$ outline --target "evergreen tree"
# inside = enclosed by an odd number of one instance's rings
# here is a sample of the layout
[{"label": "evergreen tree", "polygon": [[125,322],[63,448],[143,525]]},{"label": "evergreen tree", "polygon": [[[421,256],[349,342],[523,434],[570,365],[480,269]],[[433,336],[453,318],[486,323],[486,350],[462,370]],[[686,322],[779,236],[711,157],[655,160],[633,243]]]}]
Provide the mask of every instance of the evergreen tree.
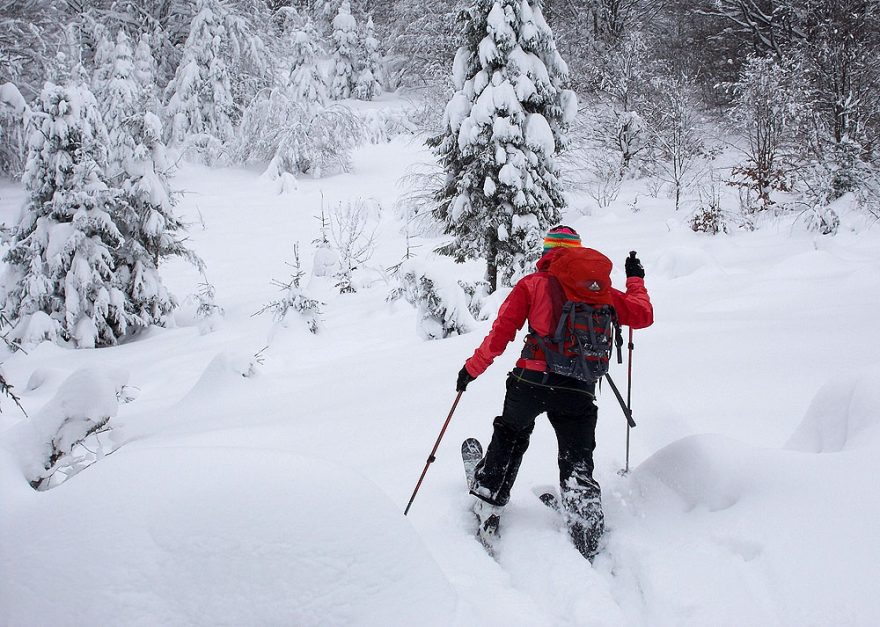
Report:
[{"label": "evergreen tree", "polygon": [[123,238],[112,218],[114,198],[105,181],[106,147],[108,140],[95,99],[86,85],[82,82],[66,87],[46,83],[34,112],[35,131],[31,135],[24,181],[29,197],[12,246],[5,258],[9,265],[5,283],[7,290],[4,313],[16,326],[14,336],[27,339],[35,333],[74,342],[77,347],[90,347],[114,344],[126,331],[125,298],[114,277],[112,251],[122,244]]},{"label": "evergreen tree", "polygon": [[29,108],[23,96],[15,84],[9,82],[0,84],[0,173],[5,173],[16,176],[20,175],[24,163],[25,151],[25,121],[27,117]]},{"label": "evergreen tree", "polygon": [[94,36],[97,43],[94,56],[92,63],[95,69],[91,78],[91,89],[93,93],[97,93],[102,90],[110,79],[112,74],[113,62],[115,45],[111,34],[108,29],[100,25],[96,25]]},{"label": "evergreen tree", "polygon": [[527,272],[539,255],[544,231],[558,221],[564,201],[554,159],[558,151],[566,145],[565,133],[576,112],[576,96],[563,88],[567,78],[567,68],[556,49],[552,34],[539,8],[524,0],[474,0],[462,16],[466,44],[457,52],[452,76],[457,90],[446,107],[444,132],[430,141],[447,172],[446,184],[438,193],[439,204],[434,213],[454,240],[443,250],[458,261],[480,257],[487,260],[487,281],[494,292],[499,280],[508,285]]},{"label": "evergreen tree", "polygon": [[375,36],[374,27],[372,17],[369,17],[364,29],[362,44],[363,52],[364,66],[358,76],[356,91],[357,98],[364,100],[371,100],[381,93],[384,75],[381,54],[379,50],[379,43]]},{"label": "evergreen tree", "polygon": [[130,324],[139,327],[147,327],[154,324],[165,325],[177,302],[164,286],[158,272],[159,264],[171,256],[183,257],[202,270],[203,262],[184,245],[182,235],[186,228],[174,212],[174,199],[165,173],[170,167],[162,137],[162,125],[158,117],[150,112],[141,112],[132,117],[129,130],[135,144],[134,149],[124,162],[124,179],[121,184],[121,200],[117,212],[117,222],[125,241],[115,253],[118,283],[125,295]]},{"label": "evergreen tree", "polygon": [[228,41],[230,34],[226,28],[224,17],[229,12],[219,0],[198,0],[190,31],[184,46],[183,56],[174,77],[166,89],[167,106],[166,115],[171,122],[170,143],[175,146],[184,147],[193,142],[211,162],[218,157],[223,145],[233,137],[235,110],[230,79]]},{"label": "evergreen tree", "polygon": [[[124,31],[117,32],[116,45],[106,59],[103,67],[97,67],[93,75],[93,84],[97,85],[95,92],[107,131],[109,140],[108,149],[108,179],[115,180],[121,178],[124,170],[123,161],[133,152],[135,145],[129,127],[131,118],[136,114],[140,104],[140,90],[134,75],[135,71],[130,40]],[[102,76],[101,81],[94,80],[94,76]]]},{"label": "evergreen tree", "polygon": [[126,296],[125,305],[130,326],[137,328],[158,324],[163,325],[176,303],[164,287],[158,273],[158,264],[168,256],[184,256],[200,266],[201,262],[182,244],[175,234],[184,228],[173,212],[173,202],[165,172],[169,169],[165,156],[161,123],[156,115],[145,110],[149,97],[139,83],[129,39],[123,30],[118,35],[112,74],[100,96],[109,138],[108,180],[118,190],[116,207],[113,216],[125,242],[113,252],[118,284]]},{"label": "evergreen tree", "polygon": [[349,1],[344,0],[340,5],[336,16],[333,20],[333,48],[332,52],[333,68],[333,79],[331,87],[331,98],[336,99],[345,99],[351,97],[352,92],[356,85],[356,70],[359,65],[357,38],[357,23],[351,13]]},{"label": "evergreen tree", "polygon": [[151,48],[149,35],[145,33],[140,35],[134,54],[134,77],[137,82],[146,110],[158,114],[160,110],[160,105],[157,86],[158,74],[158,67]]},{"label": "evergreen tree", "polygon": [[318,104],[323,106],[327,99],[327,89],[324,78],[317,64],[317,56],[319,52],[318,36],[311,18],[306,17],[301,24],[292,34],[291,54],[292,62],[289,79],[293,99],[306,105]]},{"label": "evergreen tree", "polygon": [[437,84],[442,85],[448,81],[448,71],[459,45],[460,35],[456,21],[458,0],[438,0],[428,3],[411,0],[397,0],[394,4],[393,20],[390,25],[391,32],[388,39],[389,81],[392,86],[399,84],[416,85]]}]

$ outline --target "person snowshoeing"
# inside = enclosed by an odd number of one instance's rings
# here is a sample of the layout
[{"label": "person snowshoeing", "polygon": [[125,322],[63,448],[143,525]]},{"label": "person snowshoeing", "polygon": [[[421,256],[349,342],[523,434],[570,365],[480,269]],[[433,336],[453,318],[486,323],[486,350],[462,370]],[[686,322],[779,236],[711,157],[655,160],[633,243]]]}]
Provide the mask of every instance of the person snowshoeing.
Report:
[{"label": "person snowshoeing", "polygon": [[[538,415],[545,412],[557,436],[561,507],[575,547],[590,560],[595,555],[604,529],[600,487],[593,477],[597,407],[594,402],[596,384],[588,376],[559,374],[549,347],[546,340],[561,328],[560,319],[568,291],[563,293],[558,275],[552,272],[572,250],[581,248],[581,238],[575,230],[565,225],[549,229],[544,241],[544,251],[535,271],[520,280],[502,304],[489,333],[458,374],[456,390],[460,392],[485,371],[515,337],[518,330],[528,321],[529,329],[522,355],[508,375],[502,413],[494,419],[492,441],[476,467],[470,492],[476,497],[473,508],[479,523],[478,536],[487,545],[498,528],[501,511],[507,503]],[[581,249],[577,254],[591,254],[607,263],[605,281],[591,281],[589,289],[602,290],[621,324],[637,330],[653,324],[653,309],[644,284],[644,268],[633,252],[626,261],[626,293],[610,287],[611,261],[596,251]],[[564,346],[569,353],[578,347]]]}]

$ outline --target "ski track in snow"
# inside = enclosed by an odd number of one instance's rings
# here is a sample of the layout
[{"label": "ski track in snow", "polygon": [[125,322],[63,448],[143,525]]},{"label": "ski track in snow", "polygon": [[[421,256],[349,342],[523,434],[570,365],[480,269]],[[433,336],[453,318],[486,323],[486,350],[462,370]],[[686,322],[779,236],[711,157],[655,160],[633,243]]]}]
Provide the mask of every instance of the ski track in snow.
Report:
[{"label": "ski track in snow", "polygon": [[[640,251],[656,313],[656,326],[635,333],[631,474],[621,478],[627,427],[610,391],[601,394],[596,475],[602,485],[608,526],[606,549],[591,567],[569,543],[558,516],[538,502],[530,487],[555,481],[555,441],[547,421],[540,418],[503,521],[496,562],[470,536],[471,521],[458,447],[470,435],[487,444],[519,342],[467,389],[408,518],[401,514],[453,399],[456,373],[489,328],[489,320],[471,334],[430,343],[418,339],[415,311],[403,301],[385,302],[391,286],[378,271],[402,259],[405,244],[394,206],[398,180],[413,162],[431,158],[416,141],[400,139],[357,151],[353,174],[299,182],[298,191],[278,196],[253,170],[186,166],[172,183],[186,192],[178,210],[190,225],[192,247],[204,258],[226,316],[208,333],[185,303],[175,329],[153,329],[136,340],[114,348],[74,351],[47,344],[6,358],[3,368],[31,414],[45,406],[70,373],[87,366],[127,372],[140,394],[111,420],[115,453],[53,491],[35,494],[23,481],[13,436],[21,431],[21,419],[4,399],[0,456],[0,624],[96,624],[112,616],[118,624],[487,625],[880,625],[874,574],[880,555],[875,526],[880,510],[874,479],[880,463],[880,365],[875,317],[880,289],[878,229],[823,239],[783,219],[769,220],[756,232],[710,238],[689,232],[668,201],[639,195],[640,213],[626,209],[636,183],[609,209],[583,215],[588,199],[575,197],[564,220],[617,263],[614,284],[623,285],[622,262],[631,248]],[[356,196],[378,200],[378,249],[360,278],[371,286],[341,297],[327,280],[313,278],[306,291],[325,302],[322,332],[314,337],[293,319],[285,329],[254,313],[277,293],[270,280],[286,278],[296,240],[307,271],[323,195],[324,209]],[[193,269],[174,261],[161,269],[167,285],[182,300],[202,280]],[[2,219],[10,224],[22,199],[20,187],[1,185]],[[481,278],[482,266],[439,261],[452,277]],[[418,256],[428,259],[439,240],[422,238]],[[625,385],[625,366],[613,367],[618,385]]]}]

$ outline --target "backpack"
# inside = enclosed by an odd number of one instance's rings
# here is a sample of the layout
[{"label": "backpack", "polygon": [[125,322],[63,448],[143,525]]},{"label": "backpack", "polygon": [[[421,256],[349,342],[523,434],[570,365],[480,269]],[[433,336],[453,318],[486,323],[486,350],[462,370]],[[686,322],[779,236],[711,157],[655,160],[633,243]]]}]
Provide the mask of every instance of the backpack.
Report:
[{"label": "backpack", "polygon": [[530,328],[530,335],[544,354],[548,371],[591,383],[595,383],[608,373],[610,357],[613,346],[617,347],[618,363],[622,363],[622,336],[616,311],[613,306],[610,275],[613,264],[608,258],[597,251],[587,248],[571,248],[559,252],[548,266],[547,271],[565,295],[557,300],[563,301],[558,321],[553,335],[541,336]]}]

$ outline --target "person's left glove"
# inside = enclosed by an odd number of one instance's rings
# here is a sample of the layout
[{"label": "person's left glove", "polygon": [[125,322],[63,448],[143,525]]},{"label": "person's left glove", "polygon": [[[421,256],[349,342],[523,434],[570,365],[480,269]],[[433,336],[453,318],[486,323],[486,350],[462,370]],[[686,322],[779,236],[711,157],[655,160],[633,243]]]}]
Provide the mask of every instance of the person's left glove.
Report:
[{"label": "person's left glove", "polygon": [[625,265],[625,272],[627,277],[638,277],[644,279],[645,275],[644,267],[636,255],[636,251],[631,251],[629,256],[626,260]]},{"label": "person's left glove", "polygon": [[461,392],[465,391],[469,383],[475,379],[467,370],[464,366],[458,374],[457,382],[456,387],[456,391]]}]

